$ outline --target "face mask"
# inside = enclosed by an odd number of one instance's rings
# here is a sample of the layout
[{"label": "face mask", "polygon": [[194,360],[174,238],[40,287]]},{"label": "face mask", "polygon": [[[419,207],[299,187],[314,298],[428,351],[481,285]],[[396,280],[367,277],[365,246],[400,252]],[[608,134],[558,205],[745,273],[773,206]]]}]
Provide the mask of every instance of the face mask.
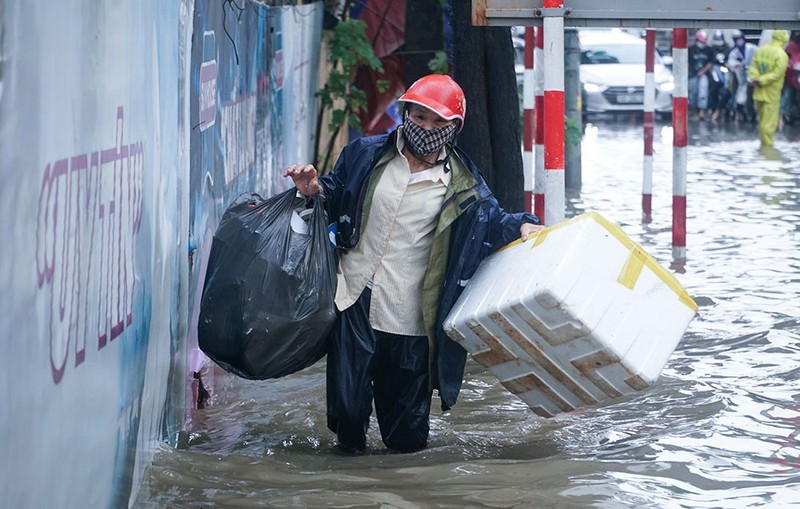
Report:
[{"label": "face mask", "polygon": [[696,43],[697,47],[701,49],[705,47],[706,46],[705,43],[699,42]]},{"label": "face mask", "polygon": [[420,156],[426,156],[440,151],[447,143],[453,139],[457,127],[455,123],[435,129],[429,130],[415,123],[407,117],[404,122],[402,131],[405,141],[413,152]]}]

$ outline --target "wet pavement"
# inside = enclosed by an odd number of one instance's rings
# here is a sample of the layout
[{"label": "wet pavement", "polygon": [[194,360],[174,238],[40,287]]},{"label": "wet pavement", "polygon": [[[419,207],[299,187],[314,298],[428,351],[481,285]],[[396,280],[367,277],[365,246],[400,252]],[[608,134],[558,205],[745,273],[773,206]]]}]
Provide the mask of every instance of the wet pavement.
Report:
[{"label": "wet pavement", "polygon": [[355,457],[339,454],[325,425],[324,361],[300,373],[277,380],[254,382],[234,378],[215,395],[215,406],[193,412],[189,445],[179,450],[162,445],[134,507],[141,508],[343,507],[452,508],[479,507],[649,507],[686,508],[797,507],[800,502],[800,209],[800,145],[793,131],[776,136],[776,150],[760,151],[755,127],[690,123],[687,198],[687,259],[674,263],[671,250],[672,132],[669,123],[657,122],[654,141],[653,216],[649,225],[641,221],[642,123],[612,120],[586,120],[582,152],[582,191],[569,193],[567,218],[591,209],[620,224],[626,233],[665,266],[671,267],[701,309],[654,387],[612,403],[546,419],[534,414],[485,370],[470,360],[459,404],[443,415],[435,397],[430,447],[416,454],[385,454],[374,424],[370,433],[370,454]]}]

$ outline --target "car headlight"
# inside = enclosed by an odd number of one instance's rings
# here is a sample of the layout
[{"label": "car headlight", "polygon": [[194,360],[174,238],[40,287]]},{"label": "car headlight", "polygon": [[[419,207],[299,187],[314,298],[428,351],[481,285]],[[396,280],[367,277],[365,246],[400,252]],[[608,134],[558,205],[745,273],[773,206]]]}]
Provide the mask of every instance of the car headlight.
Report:
[{"label": "car headlight", "polygon": [[584,90],[588,93],[601,93],[607,89],[608,87],[605,85],[598,84],[589,82],[585,82],[583,85]]}]

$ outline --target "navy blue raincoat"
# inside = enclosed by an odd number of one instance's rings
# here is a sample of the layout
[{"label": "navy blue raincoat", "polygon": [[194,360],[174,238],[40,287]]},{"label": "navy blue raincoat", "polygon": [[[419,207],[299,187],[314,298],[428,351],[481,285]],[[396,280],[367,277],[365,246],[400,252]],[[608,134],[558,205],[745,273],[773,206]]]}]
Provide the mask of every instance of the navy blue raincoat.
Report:
[{"label": "navy blue raincoat", "polygon": [[[526,213],[509,214],[501,208],[478,169],[465,153],[456,147],[450,153],[451,165],[453,157],[470,172],[475,185],[456,194],[470,194],[458,203],[458,216],[449,227],[452,228],[446,260],[447,264],[433,331],[434,337],[429,339],[434,346],[431,379],[435,389],[439,390],[443,410],[448,410],[456,401],[462,382],[467,352],[445,334],[442,324],[479,264],[488,255],[519,237],[521,223],[540,223],[534,215]],[[319,180],[324,190],[328,214],[337,224],[337,248],[344,250],[354,247],[359,240],[360,224],[370,175],[389,150],[395,150],[397,130],[392,133],[357,139],[345,147],[332,172]],[[442,204],[442,211],[453,202],[459,196],[453,196]]]}]

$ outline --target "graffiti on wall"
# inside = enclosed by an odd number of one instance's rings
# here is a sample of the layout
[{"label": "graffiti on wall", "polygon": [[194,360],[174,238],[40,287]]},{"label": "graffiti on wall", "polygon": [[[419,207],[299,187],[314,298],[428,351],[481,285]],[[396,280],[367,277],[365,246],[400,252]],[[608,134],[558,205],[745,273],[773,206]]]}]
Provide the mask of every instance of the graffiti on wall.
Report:
[{"label": "graffiti on wall", "polygon": [[252,169],[255,162],[256,146],[256,112],[257,102],[255,93],[224,103],[221,109],[221,145],[224,163],[225,184],[230,187],[241,174],[247,176],[248,170]]},{"label": "graffiti on wall", "polygon": [[210,128],[215,125],[217,100],[217,74],[216,57],[213,50],[215,47],[215,35],[213,30],[204,32],[202,44],[203,52],[203,59],[200,65],[199,82],[198,105],[199,117],[198,126],[202,132]]}]

